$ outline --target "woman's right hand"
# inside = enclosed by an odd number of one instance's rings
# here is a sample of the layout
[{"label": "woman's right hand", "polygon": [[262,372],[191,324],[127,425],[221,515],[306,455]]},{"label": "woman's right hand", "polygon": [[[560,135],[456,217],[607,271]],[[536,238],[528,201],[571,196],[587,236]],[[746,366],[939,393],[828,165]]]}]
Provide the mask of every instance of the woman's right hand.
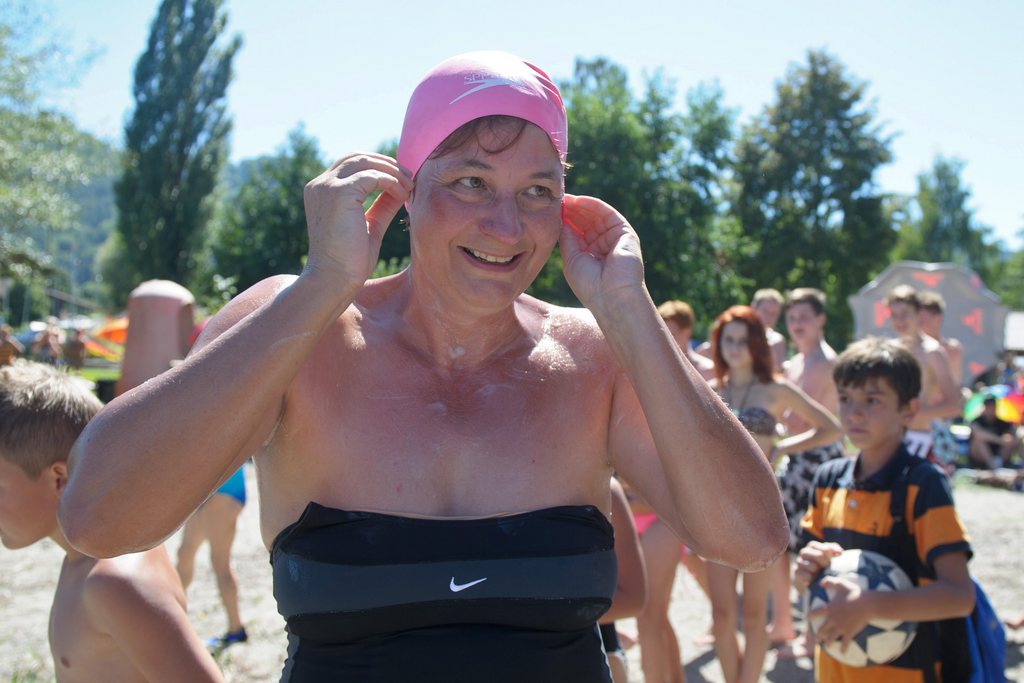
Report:
[{"label": "woman's right hand", "polygon": [[[390,222],[413,191],[413,179],[393,158],[374,153],[354,153],[341,158],[323,173],[305,186],[304,201],[309,238],[309,251],[306,270],[326,274],[339,283],[339,287],[360,287],[370,276],[375,268],[383,236]],[[375,191],[381,192],[370,208],[364,212],[364,201]]]}]

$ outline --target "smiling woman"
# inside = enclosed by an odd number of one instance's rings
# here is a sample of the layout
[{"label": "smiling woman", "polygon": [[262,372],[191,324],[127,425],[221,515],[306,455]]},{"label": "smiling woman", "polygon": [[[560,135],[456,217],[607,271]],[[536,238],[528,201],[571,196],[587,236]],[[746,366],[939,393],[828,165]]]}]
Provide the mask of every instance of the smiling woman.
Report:
[{"label": "smiling woman", "polygon": [[[95,554],[113,554],[155,543],[170,533],[251,454],[257,467],[263,539],[271,550],[279,610],[287,620],[290,646],[283,680],[609,680],[596,622],[609,605],[616,583],[608,486],[613,469],[647,500],[666,526],[702,556],[743,569],[764,568],[786,545],[785,517],[771,471],[749,436],[681,354],[647,294],[638,237],[624,217],[599,199],[563,194],[568,137],[562,97],[543,71],[509,54],[486,52],[453,57],[427,74],[411,99],[397,159],[360,152],[343,157],[304,188],[311,252],[301,276],[269,278],[240,295],[210,321],[189,359],[110,404],[80,439],[61,514],[71,542]],[[385,229],[402,203],[409,207],[412,259],[406,271],[369,281]],[[558,243],[567,280],[586,309],[561,308],[523,294]],[[382,193],[365,213],[362,202],[375,190]],[[181,449],[181,435],[202,447]]]}]

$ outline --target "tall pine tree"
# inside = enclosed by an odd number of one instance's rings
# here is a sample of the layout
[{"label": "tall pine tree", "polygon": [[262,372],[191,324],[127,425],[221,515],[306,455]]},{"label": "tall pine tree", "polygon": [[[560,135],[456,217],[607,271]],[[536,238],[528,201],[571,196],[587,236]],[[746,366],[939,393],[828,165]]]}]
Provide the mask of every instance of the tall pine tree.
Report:
[{"label": "tall pine tree", "polygon": [[188,285],[212,210],[210,198],[226,156],[231,121],[226,113],[226,89],[232,77],[232,61],[241,45],[240,37],[232,37],[223,48],[217,42],[227,23],[219,0],[163,0],[151,28],[147,48],[136,64],[133,92],[136,106],[125,131],[125,172],[115,188],[119,216],[112,258],[108,258],[104,274],[114,299],[123,301],[129,290],[141,280],[160,277]]}]

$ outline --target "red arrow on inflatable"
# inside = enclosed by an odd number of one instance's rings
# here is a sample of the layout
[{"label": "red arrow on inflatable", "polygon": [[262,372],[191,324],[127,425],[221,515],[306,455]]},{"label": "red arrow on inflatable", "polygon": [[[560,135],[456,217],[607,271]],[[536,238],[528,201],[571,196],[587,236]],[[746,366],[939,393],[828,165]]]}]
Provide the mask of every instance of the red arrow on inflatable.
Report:
[{"label": "red arrow on inflatable", "polygon": [[962,317],[962,322],[977,336],[981,336],[983,321],[982,323],[983,315],[980,308],[975,308],[968,314]]}]

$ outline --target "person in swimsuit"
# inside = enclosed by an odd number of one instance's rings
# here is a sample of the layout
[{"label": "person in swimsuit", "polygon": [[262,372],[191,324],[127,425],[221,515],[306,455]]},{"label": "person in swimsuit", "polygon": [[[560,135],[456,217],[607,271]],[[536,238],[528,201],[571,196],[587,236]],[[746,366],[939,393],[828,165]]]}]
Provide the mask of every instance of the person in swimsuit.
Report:
[{"label": "person in swimsuit", "polygon": [[641,666],[645,681],[655,681],[659,683],[681,683],[685,681],[678,638],[670,619],[669,610],[677,569],[680,562],[682,548],[679,539],[666,524],[662,522],[649,504],[633,490],[628,492],[630,508],[639,538],[647,574],[647,600],[641,613],[637,615],[637,632],[641,655]]},{"label": "person in swimsuit", "polygon": [[611,518],[615,539],[614,543],[618,574],[615,591],[611,605],[600,621],[600,631],[610,670],[613,683],[629,683],[629,676],[625,649],[620,642],[615,620],[638,616],[647,601],[647,576],[639,539],[625,491],[621,483],[614,476],[611,481]]},{"label": "person in swimsuit", "polygon": [[[186,361],[108,404],[79,439],[60,514],[72,545],[99,556],[147,546],[170,534],[251,455],[260,491],[260,527],[272,560],[275,597],[290,636],[284,681],[608,681],[608,671],[596,624],[613,597],[616,580],[609,488],[613,469],[648,501],[663,522],[700,555],[742,570],[767,568],[787,545],[786,520],[772,472],[755,443],[680,352],[646,291],[639,240],[626,218],[599,199],[564,193],[567,134],[565,111],[557,87],[543,71],[508,53],[480,51],[447,59],[427,74],[411,97],[396,159],[370,152],[345,155],[304,188],[310,252],[301,275],[269,277],[238,296],[211,318]],[[399,274],[370,280],[384,233],[401,206],[408,205],[411,264]],[[562,308],[524,294],[558,243],[567,281],[585,308]],[[203,448],[181,449],[183,435]]]},{"label": "person in swimsuit", "polygon": [[[719,315],[712,329],[711,338],[716,375],[712,385],[758,444],[767,462],[773,466],[782,454],[803,451],[837,441],[840,435],[840,427],[835,417],[795,385],[773,371],[773,362],[764,324],[754,309],[747,306],[734,306]],[[742,648],[736,636],[737,612],[737,570],[718,564],[709,564],[709,573],[715,650],[726,681],[754,683],[759,680],[769,641],[767,631],[767,603],[771,572],[760,571],[743,574],[743,621],[744,643]],[[790,411],[801,417],[808,426],[806,430],[780,439],[779,423],[783,415]]]},{"label": "person in swimsuit", "polygon": [[185,524],[177,555],[177,570],[186,592],[193,578],[195,557],[203,541],[209,541],[210,562],[216,578],[218,592],[227,617],[227,631],[221,636],[210,637],[206,643],[208,648],[216,653],[233,644],[248,641],[248,636],[240,615],[237,580],[231,566],[231,550],[236,532],[237,520],[246,502],[244,465],[221,485],[209,499],[201,505]]}]

